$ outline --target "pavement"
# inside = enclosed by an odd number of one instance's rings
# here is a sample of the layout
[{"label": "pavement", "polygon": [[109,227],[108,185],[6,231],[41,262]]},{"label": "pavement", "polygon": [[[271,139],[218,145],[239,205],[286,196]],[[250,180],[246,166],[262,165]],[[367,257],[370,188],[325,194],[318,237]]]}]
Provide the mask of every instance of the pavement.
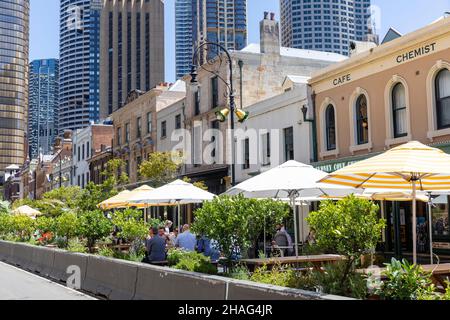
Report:
[{"label": "pavement", "polygon": [[84,294],[59,284],[9,265],[0,262],[0,300],[96,300],[96,299]]}]

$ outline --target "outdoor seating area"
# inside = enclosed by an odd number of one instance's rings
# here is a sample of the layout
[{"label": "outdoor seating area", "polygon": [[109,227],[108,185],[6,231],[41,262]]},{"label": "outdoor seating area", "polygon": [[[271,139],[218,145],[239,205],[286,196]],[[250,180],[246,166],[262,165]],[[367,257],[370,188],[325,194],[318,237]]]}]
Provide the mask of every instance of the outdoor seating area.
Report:
[{"label": "outdoor seating area", "polygon": [[[417,201],[421,201],[430,208],[435,197],[450,190],[450,156],[414,141],[375,157],[346,167],[329,175],[311,166],[291,161],[265,172],[231,188],[225,194],[217,196],[196,185],[178,179],[156,188],[145,185],[133,190],[116,191],[108,185],[91,185],[81,193],[74,189],[62,189],[57,193],[47,195],[45,200],[34,203],[39,210],[21,207],[12,211],[6,206],[0,216],[0,235],[2,239],[33,243],[37,245],[62,248],[74,252],[83,252],[189,271],[211,274],[288,287],[365,299],[375,296],[382,299],[424,299],[429,300],[448,299],[450,294],[449,282],[450,266],[436,260],[431,239],[429,247],[430,264],[417,265],[417,238],[416,227]],[[412,202],[412,260],[385,260],[379,246],[386,241],[386,215],[383,202]],[[388,291],[393,284],[407,286],[411,278],[417,279],[417,287]],[[368,286],[368,281],[374,280],[372,270],[380,271],[375,285]],[[409,297],[400,297],[395,294],[409,290]],[[184,213],[192,209],[192,220]],[[167,219],[169,209],[174,221]],[[106,198],[107,190],[114,194]]]}]

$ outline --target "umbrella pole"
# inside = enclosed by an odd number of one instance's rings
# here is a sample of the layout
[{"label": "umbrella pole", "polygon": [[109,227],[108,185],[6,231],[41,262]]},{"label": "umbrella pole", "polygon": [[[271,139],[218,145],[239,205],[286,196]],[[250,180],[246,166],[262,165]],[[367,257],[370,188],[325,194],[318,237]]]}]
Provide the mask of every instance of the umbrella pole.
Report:
[{"label": "umbrella pole", "polygon": [[417,265],[417,229],[416,208],[416,182],[414,179],[412,182],[412,216],[413,222],[412,220],[413,236],[413,240],[412,238],[413,244],[413,263]]},{"label": "umbrella pole", "polygon": [[294,215],[294,224],[295,242],[295,252],[297,258],[299,256],[298,243],[298,230],[297,215],[295,203],[295,197],[291,196],[291,203]]},{"label": "umbrella pole", "polygon": [[[384,219],[385,217],[385,204],[384,200],[381,200],[381,218]],[[385,228],[382,232],[382,242],[385,243],[386,241],[386,232]]]},{"label": "umbrella pole", "polygon": [[303,244],[305,239],[304,234],[304,216],[303,207],[304,203],[302,201],[301,204],[301,218],[300,216],[301,221],[300,225],[301,229],[301,234],[300,232],[301,236],[302,248],[302,255],[303,253],[303,246],[304,248]]},{"label": "umbrella pole", "polygon": [[178,200],[178,225],[181,226],[181,216],[180,207],[180,203]]},{"label": "umbrella pole", "polygon": [[429,220],[428,225],[429,223],[429,233],[430,259],[431,264],[432,266],[434,262],[433,259],[433,250],[432,231],[432,208],[431,195],[428,202],[428,208]]}]

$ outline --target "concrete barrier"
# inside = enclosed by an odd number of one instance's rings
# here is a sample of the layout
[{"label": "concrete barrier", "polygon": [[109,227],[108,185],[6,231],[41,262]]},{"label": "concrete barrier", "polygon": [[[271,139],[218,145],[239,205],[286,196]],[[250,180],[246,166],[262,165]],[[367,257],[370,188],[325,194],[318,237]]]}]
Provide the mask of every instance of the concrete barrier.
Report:
[{"label": "concrete barrier", "polygon": [[34,246],[22,243],[17,243],[13,245],[11,252],[10,260],[9,262],[17,266],[19,266],[23,269],[33,271],[33,262],[32,264],[33,250],[34,248],[38,248]]},{"label": "concrete barrier", "polygon": [[0,241],[0,261],[8,262],[11,258],[12,254],[13,243],[5,241]]},{"label": "concrete barrier", "polygon": [[66,282],[70,274],[66,273],[69,266],[76,266],[80,268],[81,283],[83,283],[85,279],[86,272],[87,266],[88,255],[83,254],[79,253],[74,253],[61,250],[54,250],[54,259],[53,266],[49,274],[50,278],[62,282]]},{"label": "concrete barrier", "polygon": [[190,272],[126,261],[96,256],[34,246],[25,244],[0,241],[0,259],[4,261],[41,274],[57,281],[66,281],[71,274],[67,273],[68,267],[75,266],[79,268],[81,279],[81,289],[92,294],[103,296],[112,300],[120,299],[129,300],[133,299],[140,300],[281,300],[353,300],[348,298],[322,294],[300,290],[291,289],[215,276],[211,276]]},{"label": "concrete barrier", "polygon": [[84,281],[82,281],[82,289],[97,295],[103,296],[111,300],[129,300],[133,299],[135,292],[138,267],[137,263],[90,255],[88,258],[86,277]]},{"label": "concrete barrier", "polygon": [[225,300],[226,283],[222,278],[203,275],[196,273],[188,272],[166,268],[141,264],[138,269],[136,285],[136,293],[134,299],[139,300],[169,300],[178,299],[201,300]]},{"label": "concrete barrier", "polygon": [[42,275],[43,276],[48,277],[51,273],[53,269],[54,260],[55,254],[55,249],[39,247],[34,247],[32,250],[32,261],[31,270]]}]

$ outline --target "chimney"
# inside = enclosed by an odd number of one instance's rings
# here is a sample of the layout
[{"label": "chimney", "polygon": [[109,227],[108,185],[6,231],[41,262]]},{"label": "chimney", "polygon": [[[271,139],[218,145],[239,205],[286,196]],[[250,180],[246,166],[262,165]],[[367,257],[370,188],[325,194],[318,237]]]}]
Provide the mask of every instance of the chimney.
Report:
[{"label": "chimney", "polygon": [[260,52],[268,54],[275,54],[280,55],[280,32],[279,23],[275,19],[275,13],[264,12],[264,19],[260,23]]}]

